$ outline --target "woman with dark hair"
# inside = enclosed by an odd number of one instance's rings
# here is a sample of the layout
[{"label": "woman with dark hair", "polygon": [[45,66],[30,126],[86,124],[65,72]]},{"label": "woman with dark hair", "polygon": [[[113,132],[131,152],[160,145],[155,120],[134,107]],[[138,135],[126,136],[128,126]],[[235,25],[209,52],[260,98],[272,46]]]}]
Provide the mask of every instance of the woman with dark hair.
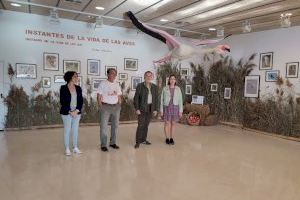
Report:
[{"label": "woman with dark hair", "polygon": [[179,121],[179,119],[182,115],[183,109],[183,105],[182,94],[181,89],[177,86],[176,85],[176,79],[175,75],[169,75],[168,85],[163,88],[161,96],[160,113],[165,123],[164,126],[164,130],[166,138],[166,144],[169,144],[174,145],[175,143],[173,137],[173,132],[175,128],[175,123]]},{"label": "woman with dark hair", "polygon": [[72,129],[73,145],[73,153],[78,154],[83,153],[79,149],[77,144],[78,138],[78,131],[79,123],[81,116],[81,111],[83,103],[82,90],[80,86],[76,85],[78,81],[78,76],[76,72],[72,71],[69,71],[64,74],[64,79],[67,84],[61,86],[60,91],[60,102],[61,106],[60,113],[61,114],[64,126],[64,140],[65,154],[70,157],[71,153],[69,147],[69,143],[70,133]]}]

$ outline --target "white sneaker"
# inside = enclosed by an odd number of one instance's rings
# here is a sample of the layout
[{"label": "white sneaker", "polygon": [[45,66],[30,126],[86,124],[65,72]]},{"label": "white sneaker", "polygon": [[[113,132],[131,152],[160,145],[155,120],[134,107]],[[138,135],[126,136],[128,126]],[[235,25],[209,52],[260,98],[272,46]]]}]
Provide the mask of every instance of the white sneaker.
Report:
[{"label": "white sneaker", "polygon": [[65,155],[68,156],[72,155],[71,154],[71,152],[69,148],[68,147],[65,151]]},{"label": "white sneaker", "polygon": [[77,147],[73,149],[73,153],[76,154],[81,154],[83,152],[81,151],[80,151]]}]

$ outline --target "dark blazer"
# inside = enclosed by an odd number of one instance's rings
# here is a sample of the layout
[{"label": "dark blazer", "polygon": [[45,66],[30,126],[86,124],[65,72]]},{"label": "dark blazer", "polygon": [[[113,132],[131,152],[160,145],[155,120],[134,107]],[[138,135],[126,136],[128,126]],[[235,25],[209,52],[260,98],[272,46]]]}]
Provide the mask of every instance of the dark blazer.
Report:
[{"label": "dark blazer", "polygon": [[151,88],[152,100],[151,109],[150,111],[147,105],[148,97],[148,89],[145,84],[145,82],[141,82],[143,83],[138,84],[134,97],[134,106],[136,110],[140,110],[142,112],[151,112],[158,111],[158,89],[156,85],[152,83],[151,84]]},{"label": "dark blazer", "polygon": [[[71,98],[71,94],[67,85],[66,83],[66,85],[62,85],[60,89],[60,103],[61,105],[60,114],[64,115],[68,115],[71,110],[70,108]],[[75,85],[77,96],[77,104],[76,109],[80,110],[79,111],[78,114],[81,114],[81,111],[83,103],[82,90],[80,86]]]}]

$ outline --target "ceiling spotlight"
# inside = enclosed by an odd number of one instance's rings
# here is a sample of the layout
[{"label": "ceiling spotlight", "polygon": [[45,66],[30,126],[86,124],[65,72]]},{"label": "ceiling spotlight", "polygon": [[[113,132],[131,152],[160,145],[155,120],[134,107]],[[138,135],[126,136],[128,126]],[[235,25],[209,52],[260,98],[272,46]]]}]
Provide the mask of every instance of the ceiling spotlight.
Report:
[{"label": "ceiling spotlight", "polygon": [[251,27],[250,21],[246,20],[244,20],[246,21],[242,23],[242,27],[243,25],[242,30],[243,28],[243,33],[247,33],[251,32],[252,28]]},{"label": "ceiling spotlight", "polygon": [[98,10],[104,10],[106,8],[102,7],[98,6],[100,7],[94,7]]},{"label": "ceiling spotlight", "polygon": [[55,9],[51,9],[50,11],[49,22],[53,24],[59,24],[60,22],[58,14],[58,11]]},{"label": "ceiling spotlight", "polygon": [[217,27],[216,32],[217,30],[217,32],[216,36],[219,37],[224,37],[224,27],[221,26]]},{"label": "ceiling spotlight", "polygon": [[21,5],[17,3],[12,3],[9,5],[16,7],[21,7]]},{"label": "ceiling spotlight", "polygon": [[180,30],[176,29],[174,35],[176,37],[181,37],[181,33]]},{"label": "ceiling spotlight", "polygon": [[291,23],[290,18],[292,15],[292,13],[284,13],[280,15],[280,23],[282,28],[287,28],[291,26]]},{"label": "ceiling spotlight", "polygon": [[159,20],[162,22],[168,22],[170,20],[164,19]]},{"label": "ceiling spotlight", "polygon": [[96,17],[95,25],[95,29],[102,28],[104,24],[103,19],[104,18],[97,16],[99,17]]},{"label": "ceiling spotlight", "polygon": [[211,27],[207,30],[212,31],[216,31],[216,29],[217,28]]}]

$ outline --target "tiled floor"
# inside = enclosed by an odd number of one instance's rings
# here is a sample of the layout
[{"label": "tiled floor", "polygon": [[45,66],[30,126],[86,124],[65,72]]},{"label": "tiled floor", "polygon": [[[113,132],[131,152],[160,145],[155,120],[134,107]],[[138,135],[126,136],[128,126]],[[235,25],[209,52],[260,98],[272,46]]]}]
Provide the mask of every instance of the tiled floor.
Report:
[{"label": "tiled floor", "polygon": [[163,123],[152,123],[150,127],[149,139],[153,144],[149,146],[142,145],[139,149],[133,149],[136,124],[120,125],[118,140],[121,150],[111,150],[107,153],[101,152],[98,147],[99,141],[99,127],[80,127],[79,142],[83,154],[67,158],[63,153],[62,129],[33,130],[0,134],[0,200],[95,200],[227,200],[300,200],[300,143],[274,138],[224,126],[202,127],[194,127],[182,125],[177,126],[175,138],[175,146],[167,146],[164,142]]}]

